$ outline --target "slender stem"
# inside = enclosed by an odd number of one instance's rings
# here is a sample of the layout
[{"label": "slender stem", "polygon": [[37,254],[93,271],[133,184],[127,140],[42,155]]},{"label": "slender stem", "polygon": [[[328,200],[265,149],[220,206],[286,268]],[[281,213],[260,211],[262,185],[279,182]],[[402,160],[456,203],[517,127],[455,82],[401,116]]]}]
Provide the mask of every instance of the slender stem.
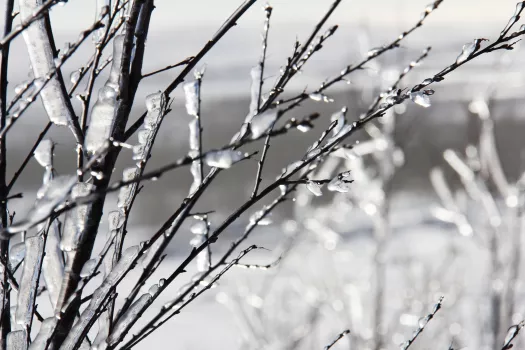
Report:
[{"label": "slender stem", "polygon": [[175,64],[169,65],[161,69],[150,72],[142,75],[141,77],[142,79],[158,74],[171,69],[185,65],[191,62],[194,58],[195,57],[191,56],[182,61]]},{"label": "slender stem", "polygon": [[[6,265],[2,264],[0,268],[0,274],[2,293],[2,304],[0,310],[0,349],[5,349],[7,335],[11,329],[10,310],[10,294],[8,286],[8,269]],[[8,64],[9,60],[10,43],[8,42],[1,47],[0,60],[0,129],[6,125],[7,109]],[[6,198],[9,193],[6,183],[7,157],[6,138],[0,138],[0,198]],[[3,37],[9,34],[12,29],[13,18],[12,14],[14,6],[14,0],[6,0],[5,4]],[[9,225],[8,217],[7,202],[2,201],[0,204],[0,218],[3,229]],[[0,243],[0,258],[4,261],[9,261],[9,241],[4,241]]]}]

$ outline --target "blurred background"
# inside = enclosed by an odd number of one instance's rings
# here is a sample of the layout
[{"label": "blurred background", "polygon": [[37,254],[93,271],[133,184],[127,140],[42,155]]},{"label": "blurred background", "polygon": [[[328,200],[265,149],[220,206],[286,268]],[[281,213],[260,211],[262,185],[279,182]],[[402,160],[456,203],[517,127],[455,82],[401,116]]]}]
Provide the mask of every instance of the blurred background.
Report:
[{"label": "blurred background", "polygon": [[[467,145],[478,145],[488,127],[480,113],[480,100],[489,108],[495,147],[508,183],[516,183],[524,170],[524,54],[518,45],[514,51],[488,54],[462,67],[435,86],[430,109],[409,103],[376,125],[386,133],[388,144],[358,164],[345,159],[332,166],[352,169],[366,181],[357,179],[350,194],[314,198],[306,191],[298,191],[295,202],[284,203],[272,216],[272,224],[259,228],[250,241],[273,250],[252,255],[253,263],[267,263],[287,252],[278,267],[266,271],[234,270],[217,286],[137,348],[176,342],[179,349],[294,349],[318,349],[346,327],[356,336],[341,340],[337,348],[375,348],[379,333],[385,348],[394,348],[407,339],[440,295],[445,295],[444,310],[425,332],[419,348],[447,348],[453,340],[454,348],[491,349],[491,302],[500,285],[520,280],[505,268],[522,264],[500,258],[501,279],[494,279],[487,238],[484,207],[462,189],[462,181],[446,163],[442,153],[448,148],[464,156]],[[326,93],[334,103],[307,101],[290,115],[298,118],[319,111],[318,127],[308,133],[294,132],[273,140],[263,175],[263,185],[271,182],[286,165],[301,157],[336,111],[348,106],[347,121],[357,120],[380,91],[392,83],[402,70],[428,46],[433,47],[429,57],[400,84],[409,88],[453,63],[464,45],[476,38],[496,39],[514,12],[516,0],[447,0],[396,50],[386,53],[350,78],[350,83],[336,85]],[[204,150],[224,146],[237,131],[249,110],[250,69],[257,63],[260,54],[264,1],[251,8],[201,62],[207,67],[202,86],[202,110]],[[344,0],[326,26],[338,24],[340,28],[291,83],[282,97],[291,97],[305,89],[314,89],[347,65],[361,61],[370,49],[389,42],[416,23],[429,0]],[[156,70],[195,54],[238,6],[241,0],[157,0],[147,43],[144,73]],[[296,38],[305,39],[332,2],[325,0],[273,0],[266,73],[269,88],[291,52]],[[170,216],[186,195],[192,179],[188,169],[184,168],[163,175],[158,181],[146,183],[134,207],[129,226],[129,244],[146,239]],[[222,174],[200,200],[196,210],[215,211],[211,218],[213,228],[250,196],[257,166],[256,161],[247,161]],[[184,96],[180,88],[173,93],[173,111],[165,118],[147,169],[153,169],[186,155],[189,117],[184,108]],[[90,26],[95,17],[95,1],[73,0],[50,11],[57,47],[75,41],[80,31]],[[17,123],[8,136],[8,173],[13,174],[48,121],[41,104],[37,102]],[[522,232],[517,223],[521,212],[506,204],[507,194],[498,197],[498,187],[489,182],[486,189],[501,210],[505,231],[497,236],[503,241],[498,254],[509,259],[519,253],[512,249]],[[437,166],[442,167],[461,211],[465,216],[475,234],[461,235],[456,215],[451,219],[451,210],[436,212],[443,204],[429,180],[430,170]],[[11,203],[20,218],[27,212],[41,183],[40,166],[32,160],[13,192],[24,192],[24,198]],[[74,139],[66,128],[53,127],[48,134],[56,143],[56,168],[59,173],[74,172]],[[136,120],[144,110],[144,96],[165,88],[180,71],[175,69],[143,80],[130,120]],[[10,91],[29,78],[29,64],[23,40],[13,41],[10,71]],[[157,273],[161,278],[188,253],[191,234],[186,226],[170,247],[170,263]],[[93,44],[87,43],[66,63],[62,73],[67,77],[86,62],[93,51]],[[219,240],[217,250],[223,251],[249,221],[244,215]],[[507,318],[500,316],[503,335],[510,322],[520,322],[525,310],[516,306]],[[373,325],[377,288],[381,289],[384,299],[382,323]],[[122,151],[115,179],[131,161],[131,152]],[[374,138],[362,130],[351,141],[367,142]],[[518,306],[523,296],[521,283],[512,288]],[[373,198],[375,191],[381,192],[373,210],[365,197]],[[255,143],[246,150],[260,150],[263,143]],[[113,210],[115,198],[108,201],[106,212]],[[374,277],[379,273],[385,274],[380,285]],[[470,163],[476,175],[484,169]],[[388,240],[376,232],[388,232]]]}]

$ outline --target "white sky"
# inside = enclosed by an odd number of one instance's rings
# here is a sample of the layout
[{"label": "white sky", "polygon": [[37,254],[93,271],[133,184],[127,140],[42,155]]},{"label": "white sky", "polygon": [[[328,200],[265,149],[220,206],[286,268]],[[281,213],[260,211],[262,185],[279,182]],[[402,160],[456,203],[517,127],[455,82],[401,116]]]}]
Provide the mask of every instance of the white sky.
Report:
[{"label": "white sky", "polygon": [[[215,25],[230,14],[243,0],[155,0],[156,8],[154,17],[157,25],[164,29],[179,27],[190,27],[206,25]],[[397,24],[400,20],[407,19],[420,12],[430,0],[344,0],[337,12],[333,17],[334,21],[340,23],[354,23],[358,21],[372,21],[379,20],[385,24]],[[445,0],[441,6],[440,13],[432,20],[436,23],[447,24],[453,23],[469,25],[473,23],[485,25],[500,21],[509,17],[517,0]],[[314,21],[329,5],[331,0],[274,0],[269,3],[275,8],[273,20],[277,23],[300,23]],[[94,17],[95,0],[70,0],[68,5],[55,11],[59,19],[54,26],[59,30],[65,30],[81,22],[89,23]],[[260,8],[266,3],[261,0],[259,4],[255,4],[240,24],[251,26],[260,23],[261,17]],[[70,15],[72,10],[76,15]]]}]

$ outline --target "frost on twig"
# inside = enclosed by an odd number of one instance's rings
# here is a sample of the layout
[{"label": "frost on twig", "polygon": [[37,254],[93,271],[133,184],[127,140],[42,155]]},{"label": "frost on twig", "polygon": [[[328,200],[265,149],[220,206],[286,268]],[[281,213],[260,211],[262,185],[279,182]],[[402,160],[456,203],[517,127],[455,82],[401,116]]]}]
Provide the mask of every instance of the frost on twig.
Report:
[{"label": "frost on twig", "polygon": [[45,241],[43,235],[38,235],[26,239],[25,243],[26,247],[26,254],[23,265],[23,270],[18,297],[16,315],[16,323],[22,327],[22,329],[30,329],[35,309],[36,294],[44,250]]},{"label": "frost on twig", "polygon": [[[41,18],[32,23],[23,33],[32,67],[35,78],[45,78],[48,73],[55,69],[54,54],[50,35],[46,28],[45,19]],[[73,120],[77,117],[73,114],[73,110],[60,74],[52,78],[42,90],[40,93],[46,112],[51,122],[58,125],[73,125]],[[25,18],[29,18],[42,4],[42,0],[19,0],[20,15]]]}]

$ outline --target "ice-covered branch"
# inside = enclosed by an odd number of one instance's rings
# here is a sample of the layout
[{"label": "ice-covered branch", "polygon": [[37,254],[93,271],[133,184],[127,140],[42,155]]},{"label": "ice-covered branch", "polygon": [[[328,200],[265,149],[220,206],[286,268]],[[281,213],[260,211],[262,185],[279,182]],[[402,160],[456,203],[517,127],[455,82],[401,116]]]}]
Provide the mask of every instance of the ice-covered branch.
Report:
[{"label": "ice-covered branch", "polygon": [[335,344],[347,335],[350,334],[350,330],[347,329],[340,333],[331,343],[324,347],[324,350],[328,350],[332,348]]},{"label": "ice-covered branch", "polygon": [[[64,54],[60,54],[57,65],[55,55],[54,40],[49,29],[49,20],[45,14],[43,18],[35,20],[23,33],[24,40],[25,40],[34,75],[36,79],[46,79],[51,71],[56,72],[43,87],[42,85],[39,93],[45,109],[50,121],[57,125],[67,125],[71,128],[78,144],[83,142],[83,135],[81,131],[70,100],[68,98],[65,86],[60,70],[60,61]],[[19,6],[21,15],[26,18],[31,16],[42,4],[42,0],[19,0]],[[102,17],[105,17],[105,12]]]},{"label": "ice-covered branch", "polygon": [[418,327],[414,332],[414,333],[411,338],[406,341],[400,345],[401,350],[406,350],[412,345],[419,335],[423,332],[425,328],[428,324],[430,320],[434,318],[436,314],[441,308],[444,297],[440,297],[439,301],[434,306],[431,312],[426,316],[421,318],[418,322]]},{"label": "ice-covered branch", "polygon": [[[73,54],[89,35],[95,30],[100,27],[100,21],[97,21],[88,29],[80,33],[79,37],[75,43],[68,45],[67,49],[61,52],[57,62],[53,59],[51,68],[43,73],[44,64],[37,65],[42,72],[40,75],[35,72],[35,78],[31,84],[36,87],[29,94],[24,101],[20,102],[16,111],[11,114],[7,120],[5,125],[0,131],[0,139],[6,134],[18,119],[27,109],[40,93],[44,90],[48,83],[52,82],[54,77],[58,74],[61,67]],[[50,85],[53,89],[48,90],[52,93],[48,96],[52,104],[48,104],[49,109],[48,113],[55,112],[60,114],[52,114],[59,119],[60,125],[68,124],[69,120],[65,118],[66,114],[61,114],[64,110],[59,99],[63,99],[71,104],[66,92],[63,96],[61,90],[56,90],[55,87],[61,89],[60,85],[57,81],[58,86]],[[72,116],[72,122],[76,123],[74,130],[77,141],[83,140],[83,136],[79,134],[80,129],[78,125],[78,121],[73,114],[67,114]],[[51,120],[52,122],[57,123],[57,121]]]}]

